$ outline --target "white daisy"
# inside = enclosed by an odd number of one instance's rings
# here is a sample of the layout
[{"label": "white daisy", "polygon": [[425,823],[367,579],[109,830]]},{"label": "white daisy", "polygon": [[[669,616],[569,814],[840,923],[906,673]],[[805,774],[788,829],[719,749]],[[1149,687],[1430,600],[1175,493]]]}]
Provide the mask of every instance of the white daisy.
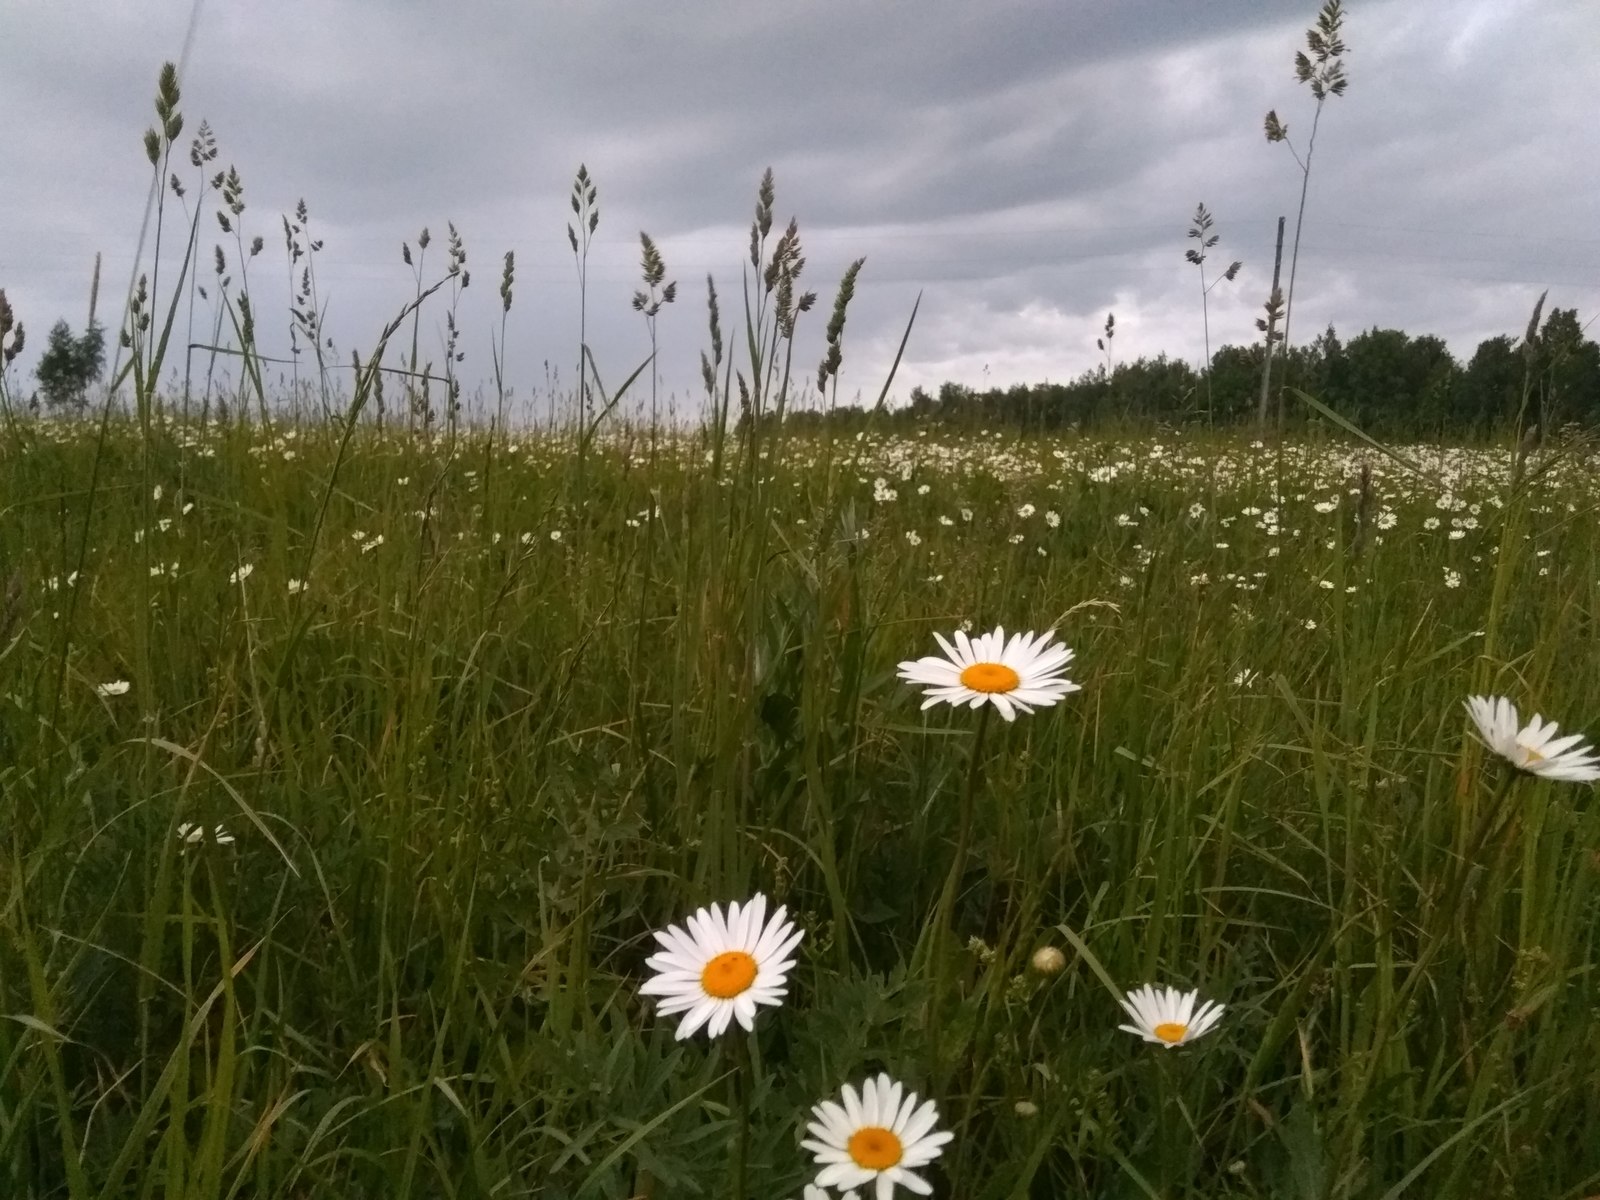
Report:
[{"label": "white daisy", "polygon": [[209,840],[220,845],[232,844],[236,840],[221,824],[217,824],[210,834],[203,825],[185,822],[178,825],[175,832],[178,839],[186,844],[199,844]]},{"label": "white daisy", "polygon": [[954,1135],[948,1131],[933,1132],[939,1116],[934,1102],[927,1101],[918,1106],[916,1092],[905,1096],[903,1086],[884,1073],[863,1083],[860,1094],[850,1085],[843,1086],[840,1103],[828,1099],[813,1107],[814,1120],[806,1128],[814,1136],[801,1141],[822,1168],[816,1178],[817,1186],[841,1189],[873,1184],[875,1200],[891,1200],[897,1183],[920,1195],[931,1195],[933,1186],[913,1171],[935,1160]]},{"label": "white daisy", "polygon": [[124,695],[130,690],[131,684],[125,680],[117,680],[96,685],[95,689],[97,696],[105,698]]},{"label": "white daisy", "polygon": [[1600,758],[1589,745],[1583,744],[1582,734],[1555,738],[1558,726],[1535,714],[1527,725],[1520,728],[1517,709],[1506,697],[1469,696],[1465,704],[1484,744],[1519,769],[1533,774],[1564,781],[1587,782],[1600,779]]},{"label": "white daisy", "polygon": [[759,893],[744,905],[731,903],[725,916],[719,904],[700,909],[686,920],[687,930],[674,925],[653,934],[664,949],[647,959],[647,965],[657,973],[640,988],[643,994],[664,997],[658,1008],[661,1014],[686,1013],[675,1034],[678,1040],[689,1038],[704,1025],[710,1037],[720,1036],[735,1018],[746,1031],[753,1031],[757,1005],[779,1006],[786,993],[786,975],[796,962],[791,956],[804,934],[785,919],[786,909],[780,906],[768,921],[766,917],[767,898]]},{"label": "white daisy", "polygon": [[1035,707],[1049,707],[1080,687],[1061,674],[1075,653],[1062,644],[1051,644],[1053,629],[1035,637],[1031,631],[1007,639],[1002,626],[990,632],[971,639],[959,629],[953,636],[954,645],[936,632],[935,636],[946,657],[930,656],[899,664],[899,677],[906,682],[928,686],[922,707],[923,711],[941,702],[966,704],[975,709],[989,701],[1006,721],[1013,721],[1018,710],[1031,714]]},{"label": "white daisy", "polygon": [[1224,1005],[1207,1001],[1196,1010],[1197,992],[1184,993],[1170,987],[1160,989],[1148,984],[1130,992],[1120,1003],[1135,1023],[1119,1025],[1119,1029],[1142,1037],[1144,1041],[1161,1044],[1170,1050],[1204,1035],[1214,1027],[1224,1010]]}]

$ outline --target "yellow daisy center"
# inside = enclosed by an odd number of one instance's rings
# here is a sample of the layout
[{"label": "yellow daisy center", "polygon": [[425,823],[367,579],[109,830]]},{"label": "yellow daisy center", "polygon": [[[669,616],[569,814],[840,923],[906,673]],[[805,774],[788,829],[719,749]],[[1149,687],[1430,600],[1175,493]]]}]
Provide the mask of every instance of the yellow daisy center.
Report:
[{"label": "yellow daisy center", "polygon": [[721,999],[732,998],[742,993],[752,985],[758,972],[758,965],[751,955],[743,951],[728,951],[713,957],[702,970],[702,987],[708,995]]},{"label": "yellow daisy center", "polygon": [[1188,1032],[1188,1024],[1175,1022],[1164,1022],[1155,1025],[1152,1031],[1155,1036],[1164,1042],[1170,1044],[1176,1044],[1182,1041]]},{"label": "yellow daisy center", "polygon": [[896,1166],[903,1156],[902,1142],[894,1132],[886,1128],[874,1126],[866,1126],[852,1134],[847,1144],[847,1149],[854,1162],[863,1169],[881,1171]]},{"label": "yellow daisy center", "polygon": [[971,690],[986,693],[999,693],[1012,691],[1020,685],[1020,678],[1017,672],[1010,667],[997,663],[979,662],[965,668],[959,676],[960,683]]},{"label": "yellow daisy center", "polygon": [[1545,760],[1546,756],[1539,751],[1533,748],[1519,745],[1518,749],[1522,752],[1522,766],[1526,767]]}]

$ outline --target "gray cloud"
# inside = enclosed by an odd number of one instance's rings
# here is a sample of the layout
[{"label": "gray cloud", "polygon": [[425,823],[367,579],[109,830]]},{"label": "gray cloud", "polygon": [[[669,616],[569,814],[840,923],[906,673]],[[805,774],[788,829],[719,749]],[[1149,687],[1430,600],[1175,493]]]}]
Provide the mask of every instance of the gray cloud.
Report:
[{"label": "gray cloud", "polygon": [[[267,239],[250,272],[268,351],[283,349],[289,287],[279,217],[305,196],[324,247],[316,269],[340,352],[366,347],[413,288],[398,247],[426,224],[440,240],[450,218],[465,236],[474,280],[461,306],[468,379],[487,378],[501,254],[518,253],[517,301],[508,323],[510,372],[524,396],[544,386],[544,364],[576,361],[577,279],[565,233],[571,173],[585,161],[599,183],[602,218],[590,269],[590,329],[609,378],[631,371],[649,345],[628,300],[637,284],[639,229],[657,237],[681,297],[661,318],[663,385],[687,398],[697,391],[707,271],[715,275],[731,325],[757,180],[769,163],[777,172],[779,221],[797,215],[822,313],[802,328],[797,358],[811,371],[837,279],[853,257],[868,257],[847,330],[842,393],[875,397],[918,291],[923,303],[896,386],[1067,379],[1099,360],[1093,342],[1107,311],[1117,311],[1117,354],[1202,355],[1196,277],[1182,258],[1188,217],[1203,199],[1219,222],[1218,264],[1244,259],[1240,280],[1212,292],[1212,345],[1249,340],[1269,283],[1274,222],[1299,202],[1299,175],[1286,148],[1264,143],[1261,116],[1275,106],[1302,147],[1312,104],[1289,70],[1314,3],[1139,1],[1112,6],[1045,2],[945,7],[822,3],[781,11],[720,0],[684,10],[609,1],[559,6],[291,0],[274,6],[206,6],[184,82],[185,142],[204,115],[246,182],[246,233]],[[1518,328],[1540,289],[1588,317],[1600,304],[1600,241],[1591,212],[1600,141],[1587,106],[1600,37],[1588,0],[1356,0],[1348,6],[1351,90],[1324,111],[1302,243],[1294,329],[1305,337],[1332,321],[1346,336],[1374,324],[1442,335],[1464,356],[1481,337]],[[149,174],[140,146],[158,66],[181,46],[187,14],[173,5],[156,20],[147,5],[73,1],[19,6],[0,52],[0,110],[8,114],[7,169],[0,176],[0,278],[38,348],[55,317],[82,322],[93,253],[106,252],[110,298],[130,275]],[[424,353],[439,357],[442,309],[423,318]],[[209,211],[200,223],[206,262],[219,232]]]}]

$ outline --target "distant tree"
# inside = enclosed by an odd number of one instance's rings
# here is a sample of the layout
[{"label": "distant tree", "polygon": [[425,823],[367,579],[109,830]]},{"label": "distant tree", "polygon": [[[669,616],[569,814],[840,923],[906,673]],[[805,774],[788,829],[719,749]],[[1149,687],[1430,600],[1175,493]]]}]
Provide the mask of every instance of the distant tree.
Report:
[{"label": "distant tree", "polygon": [[105,341],[103,327],[91,319],[88,327],[78,340],[78,362],[80,378],[84,380],[84,387],[86,391],[88,385],[99,381],[103,374],[105,363]]},{"label": "distant tree", "polygon": [[1538,421],[1545,430],[1552,430],[1567,422],[1593,423],[1600,419],[1600,346],[1585,337],[1575,309],[1554,308],[1546,318],[1536,343]]},{"label": "distant tree", "polygon": [[1337,387],[1329,391],[1328,402],[1363,428],[1398,432],[1415,431],[1432,393],[1455,374],[1455,363],[1443,341],[1434,337],[1410,338],[1404,331],[1374,328],[1351,339],[1343,348]]},{"label": "distant tree", "polygon": [[1264,343],[1248,346],[1223,345],[1211,359],[1209,371],[1215,408],[1219,418],[1242,419],[1251,413],[1265,357]]},{"label": "distant tree", "polygon": [[1459,380],[1461,368],[1442,339],[1428,334],[1412,339],[1408,347],[1408,371],[1414,382],[1411,413],[1404,423],[1406,427],[1424,434],[1441,434],[1450,426],[1452,415],[1452,397]]},{"label": "distant tree", "polygon": [[971,388],[957,383],[947,381],[940,386],[937,403],[941,412],[955,415],[974,401],[977,395]]},{"label": "distant tree", "polygon": [[[1344,343],[1331,325],[1307,344],[1276,351],[1306,392],[1365,429],[1385,436],[1429,438],[1494,435],[1510,428],[1518,419],[1550,429],[1568,421],[1600,427],[1600,346],[1587,337],[1575,311],[1555,309],[1541,318],[1542,303],[1523,337],[1505,336],[1484,341],[1467,364],[1458,364],[1441,338],[1373,327]],[[1097,429],[1127,423],[1136,428],[1181,426],[1208,419],[1244,425],[1256,410],[1266,346],[1260,342],[1249,346],[1223,345],[1208,362],[1213,402],[1205,402],[1201,375],[1187,362],[1161,355],[1092,366],[1070,382],[974,388],[949,380],[933,391],[920,386],[911,390],[910,403],[880,417],[892,428],[907,429],[934,424],[969,430],[1007,428],[1030,432]],[[861,411],[842,407],[832,413],[801,417],[841,431],[864,427]],[[1316,420],[1308,410],[1298,409],[1298,418]]]},{"label": "distant tree", "polygon": [[1484,434],[1514,420],[1520,408],[1525,379],[1525,363],[1516,339],[1509,335],[1501,335],[1480,343],[1462,375],[1455,393],[1454,411],[1459,430]]},{"label": "distant tree", "polygon": [[[1115,387],[1125,412],[1133,417],[1152,421],[1192,419],[1200,414],[1197,397],[1200,380],[1195,370],[1188,362],[1161,354],[1153,358],[1143,357],[1120,365],[1115,372]],[[1215,411],[1208,401],[1206,417],[1226,415]]]},{"label": "distant tree", "polygon": [[1327,402],[1345,390],[1346,365],[1343,345],[1332,323],[1306,347],[1307,361],[1303,377],[1305,390]]},{"label": "distant tree", "polygon": [[104,336],[102,328],[92,320],[82,336],[74,336],[66,322],[62,319],[53,326],[35,372],[47,406],[54,410],[82,411],[86,403],[88,387],[101,377],[104,365]]}]

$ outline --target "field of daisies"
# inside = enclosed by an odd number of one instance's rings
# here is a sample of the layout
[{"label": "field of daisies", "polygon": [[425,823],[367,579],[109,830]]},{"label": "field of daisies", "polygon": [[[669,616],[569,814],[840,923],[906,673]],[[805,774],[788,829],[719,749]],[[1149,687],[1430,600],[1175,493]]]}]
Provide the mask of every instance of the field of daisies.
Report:
[{"label": "field of daisies", "polygon": [[1462,450],[1226,437],[1033,440],[1002,434],[636,436],[619,427],[581,447],[559,434],[418,436],[354,426],[111,420],[99,425],[12,419],[0,444],[0,1195],[84,1198],[943,1197],[1583,1198],[1600,1192],[1600,995],[1595,974],[1600,856],[1599,462],[1576,445]]}]

